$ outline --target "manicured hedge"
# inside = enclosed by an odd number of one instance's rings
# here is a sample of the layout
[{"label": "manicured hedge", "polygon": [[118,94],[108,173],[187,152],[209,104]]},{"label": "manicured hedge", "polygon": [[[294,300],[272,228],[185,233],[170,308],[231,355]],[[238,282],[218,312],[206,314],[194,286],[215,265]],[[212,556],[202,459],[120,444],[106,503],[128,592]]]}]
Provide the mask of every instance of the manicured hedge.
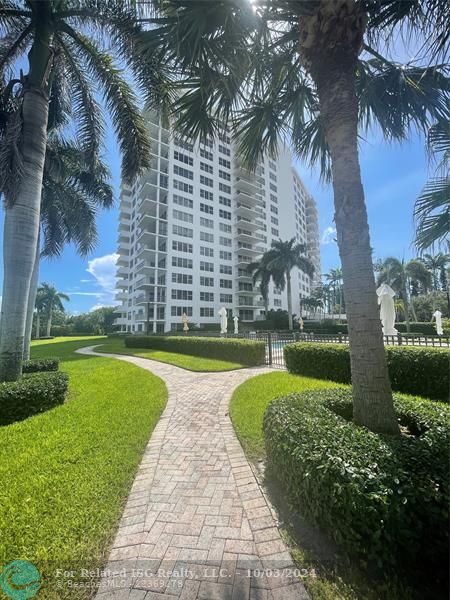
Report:
[{"label": "manicured hedge", "polygon": [[38,373],[26,376],[16,382],[8,382],[0,384],[0,425],[6,425],[14,422],[23,420],[33,415],[47,410],[57,405],[64,403],[68,388],[68,374],[60,372],[48,372],[46,373]]},{"label": "manicured hedge", "polygon": [[264,364],[265,360],[265,343],[240,339],[224,338],[199,337],[189,336],[184,337],[178,336],[129,336],[125,338],[125,345],[130,348],[147,348],[216,359],[235,362],[250,366],[254,366]]},{"label": "manicured hedge", "polygon": [[347,324],[343,323],[328,322],[324,321],[310,321],[304,320],[304,332],[313,332],[317,334],[348,334],[348,329]]},{"label": "manicured hedge", "polygon": [[23,362],[23,373],[33,373],[40,372],[57,371],[59,368],[59,358],[42,358],[40,359],[33,359]]},{"label": "manicured hedge", "polygon": [[[434,399],[449,400],[449,382],[450,351],[444,348],[432,348],[412,346],[386,346],[386,352],[389,372],[393,389],[400,392],[428,397]],[[285,361],[287,368],[291,373],[343,383],[351,383],[349,346],[342,344],[337,344],[301,342],[284,346]]]},{"label": "manicured hedge", "polygon": [[449,406],[417,398],[395,396],[395,407],[400,423],[409,430],[404,436],[384,438],[352,423],[352,402],[350,390],[332,389],[295,394],[271,402],[265,414],[264,433],[269,466],[286,490],[290,501],[305,516],[327,530],[349,554],[355,554],[384,568],[399,565],[412,571],[430,568],[434,577],[446,572],[448,541],[449,468],[448,449],[450,441]]},{"label": "manicured hedge", "polygon": [[[436,336],[437,332],[434,323],[426,322],[410,322],[410,334],[421,334],[427,336]],[[406,322],[396,323],[395,327],[399,333],[407,333]]]}]

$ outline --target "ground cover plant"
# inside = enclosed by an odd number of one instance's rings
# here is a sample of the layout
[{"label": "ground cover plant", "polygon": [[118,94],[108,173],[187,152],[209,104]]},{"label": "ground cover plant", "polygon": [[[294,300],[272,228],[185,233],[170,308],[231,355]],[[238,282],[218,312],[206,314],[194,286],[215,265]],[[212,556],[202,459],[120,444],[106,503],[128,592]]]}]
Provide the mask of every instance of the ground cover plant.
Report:
[{"label": "ground cover plant", "polygon": [[63,405],[15,424],[0,427],[0,476],[3,483],[0,495],[0,566],[19,558],[32,561],[42,573],[44,583],[38,597],[46,600],[91,598],[90,588],[58,587],[56,568],[75,570],[75,583],[88,584],[79,573],[81,567],[92,569],[103,565],[107,553],[144,448],[166,403],[167,393],[164,383],[149,372],[130,364],[106,357],[83,356],[74,353],[75,349],[105,340],[105,338],[67,338],[36,342],[32,348],[32,358],[59,357],[61,372],[70,374],[69,397]]},{"label": "ground cover plant", "polygon": [[105,353],[112,353],[128,355],[154,360],[174,365],[188,370],[200,372],[205,372],[224,371],[242,368],[246,366],[238,362],[205,357],[193,356],[188,354],[152,349],[126,347],[124,343],[124,339],[119,337],[113,337],[106,340],[100,345],[96,347],[96,352]]}]

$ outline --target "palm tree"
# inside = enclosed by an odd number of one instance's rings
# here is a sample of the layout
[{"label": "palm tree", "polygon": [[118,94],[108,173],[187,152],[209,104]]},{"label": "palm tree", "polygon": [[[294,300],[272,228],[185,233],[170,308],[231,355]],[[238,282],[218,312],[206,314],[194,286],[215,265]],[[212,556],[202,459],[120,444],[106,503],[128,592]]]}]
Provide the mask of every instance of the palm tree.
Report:
[{"label": "palm tree", "polygon": [[339,320],[341,320],[341,315],[343,304],[343,288],[342,281],[343,277],[342,272],[342,268],[339,267],[334,269],[330,269],[329,273],[325,274],[325,277],[333,288],[334,293],[333,304],[333,314],[334,314],[336,302],[336,295],[339,299]]},{"label": "palm tree", "polygon": [[[38,286],[40,257],[55,258],[60,256],[65,245],[72,242],[79,256],[86,257],[94,248],[97,242],[96,217],[99,209],[112,207],[113,201],[113,191],[108,181],[110,174],[108,168],[98,159],[93,169],[88,163],[86,153],[77,142],[65,141],[53,132],[49,134],[47,145],[41,205],[41,232],[39,236],[28,300],[23,356],[25,361],[29,359],[33,317],[36,295]],[[42,250],[39,240],[43,239]]]},{"label": "palm tree", "polygon": [[450,125],[449,121],[439,121],[430,128],[428,135],[428,146],[429,152],[433,158],[438,158],[434,176],[429,179],[415,203],[414,215],[416,220],[416,234],[415,245],[420,252],[442,241],[450,235]]},{"label": "palm tree", "polygon": [[423,255],[423,261],[425,265],[430,272],[432,277],[432,286],[434,291],[438,291],[440,282],[440,280],[446,279],[442,277],[442,273],[446,274],[445,273],[446,268],[450,261],[450,255],[441,253],[434,255],[427,253]]},{"label": "palm tree", "polygon": [[35,335],[36,339],[40,339],[40,321],[41,315],[45,308],[45,293],[38,288],[36,295],[35,301],[36,317],[36,328]]},{"label": "palm tree", "polygon": [[417,321],[414,311],[413,305],[410,301],[410,288],[412,280],[417,281],[426,286],[430,284],[431,277],[430,273],[423,263],[419,260],[415,259],[405,262],[404,259],[400,260],[394,257],[387,257],[382,264],[382,268],[378,274],[378,284],[385,283],[391,286],[393,290],[399,294],[403,303],[407,332],[410,333],[410,310],[413,310],[413,318]]},{"label": "palm tree", "polygon": [[62,300],[67,301],[71,300],[66,294],[57,291],[55,287],[50,285],[47,283],[42,283],[37,292],[40,304],[42,304],[47,317],[47,328],[46,333],[47,337],[50,337],[53,312],[55,309],[65,313],[65,309]]},{"label": "palm tree", "polygon": [[259,286],[260,292],[264,302],[265,311],[266,319],[269,311],[268,299],[269,291],[269,287],[270,281],[272,277],[272,273],[269,269],[267,263],[263,256],[261,260],[253,262],[248,265],[247,270],[253,277],[253,285],[257,284],[259,281]]},{"label": "palm tree", "polygon": [[291,285],[291,270],[296,267],[311,277],[314,275],[314,266],[311,260],[305,255],[306,247],[302,244],[297,243],[295,238],[292,239],[285,241],[280,240],[272,242],[271,248],[263,255],[262,261],[267,265],[267,269],[271,272],[275,285],[280,289],[287,289],[288,318],[289,322],[289,330],[293,330],[292,292]]},{"label": "palm tree", "polygon": [[[93,165],[98,158],[105,132],[105,125],[96,96],[101,93],[115,129],[122,155],[122,170],[125,180],[130,181],[150,162],[149,141],[136,97],[128,80],[129,74],[144,91],[144,100],[149,104],[165,107],[168,91],[165,82],[164,61],[147,62],[137,55],[136,45],[141,28],[137,20],[137,3],[113,0],[0,0],[0,77],[5,83],[4,105],[14,96],[19,105],[3,125],[0,146],[0,189],[5,197],[3,315],[0,336],[0,380],[16,380],[21,373],[27,305],[38,240],[41,200],[50,105],[65,103],[70,106],[76,132]],[[26,75],[21,71],[26,63]],[[5,76],[14,73],[10,79]]]},{"label": "palm tree", "polygon": [[[367,129],[378,123],[387,138],[403,140],[411,127],[426,131],[432,121],[449,119],[448,84],[444,67],[436,64],[445,50],[448,37],[446,0],[435,0],[427,3],[369,0],[257,0],[250,2],[215,0],[167,0],[161,3],[160,19],[153,19],[153,27],[142,35],[143,56],[169,58],[179,69],[180,87],[184,92],[175,106],[176,125],[192,137],[214,135],[223,122],[232,122],[242,158],[254,169],[262,154],[276,153],[281,136],[288,137],[299,156],[320,164],[323,175],[333,180],[337,238],[342,264],[349,330],[355,422],[384,433],[398,433],[376,299],[368,222],[358,156],[358,128]],[[403,64],[381,52],[393,52],[394,45],[385,41],[401,34],[402,28],[415,31],[425,40],[422,50],[426,61]],[[408,34],[406,40],[417,38]]]}]

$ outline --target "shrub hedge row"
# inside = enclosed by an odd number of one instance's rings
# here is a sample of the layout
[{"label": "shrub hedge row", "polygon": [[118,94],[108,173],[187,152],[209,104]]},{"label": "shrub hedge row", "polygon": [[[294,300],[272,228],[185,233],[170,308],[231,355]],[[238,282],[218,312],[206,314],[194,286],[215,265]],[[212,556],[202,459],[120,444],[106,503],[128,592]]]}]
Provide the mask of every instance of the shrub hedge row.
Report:
[{"label": "shrub hedge row", "polygon": [[294,394],[271,402],[265,414],[264,431],[269,466],[286,490],[290,500],[303,514],[328,531],[349,554],[355,554],[382,567],[402,566],[411,570],[431,568],[433,573],[445,574],[448,544],[449,470],[448,449],[450,441],[449,406],[417,398],[395,396],[395,408],[401,425],[409,428],[409,433],[396,438],[377,435],[350,422],[352,415],[351,390],[333,389]]},{"label": "shrub hedge row", "polygon": [[[386,346],[386,353],[390,377],[393,389],[400,392],[428,397],[434,399],[449,400],[449,379],[450,351],[444,348],[434,348],[407,346]],[[349,346],[342,344],[332,344],[305,342],[300,342],[284,346],[285,362],[288,370],[292,373],[343,383],[351,383]]]},{"label": "shrub hedge row", "polygon": [[59,367],[59,358],[42,358],[38,359],[33,359],[23,362],[23,373],[34,373],[39,372],[58,371]]},{"label": "shrub hedge row", "polygon": [[25,376],[17,382],[6,382],[0,384],[0,425],[6,425],[14,422],[23,420],[33,415],[47,410],[64,402],[68,388],[68,374],[61,372],[43,372]]},{"label": "shrub hedge row", "polygon": [[261,342],[238,339],[200,337],[162,336],[129,336],[125,338],[125,345],[130,348],[145,348],[161,350],[196,356],[235,362],[250,366],[262,365],[265,361],[265,343]]}]

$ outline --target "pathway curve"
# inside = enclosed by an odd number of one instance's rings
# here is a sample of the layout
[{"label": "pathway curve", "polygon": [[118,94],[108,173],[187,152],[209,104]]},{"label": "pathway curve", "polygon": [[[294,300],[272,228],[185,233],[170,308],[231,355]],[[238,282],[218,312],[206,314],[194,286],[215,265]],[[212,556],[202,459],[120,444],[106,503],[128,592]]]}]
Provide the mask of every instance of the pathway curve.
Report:
[{"label": "pathway curve", "polygon": [[[266,368],[255,368],[216,373],[195,373],[170,365],[146,359],[122,355],[109,355],[146,369],[165,380],[169,392],[168,403],[149,441],[125,507],[97,598],[101,600],[295,600],[308,598],[303,584],[295,577],[296,573],[290,554],[281,538],[272,513],[234,432],[228,413],[228,405],[234,388],[250,377],[270,371]],[[96,354],[90,346],[79,351],[84,354]]]}]

